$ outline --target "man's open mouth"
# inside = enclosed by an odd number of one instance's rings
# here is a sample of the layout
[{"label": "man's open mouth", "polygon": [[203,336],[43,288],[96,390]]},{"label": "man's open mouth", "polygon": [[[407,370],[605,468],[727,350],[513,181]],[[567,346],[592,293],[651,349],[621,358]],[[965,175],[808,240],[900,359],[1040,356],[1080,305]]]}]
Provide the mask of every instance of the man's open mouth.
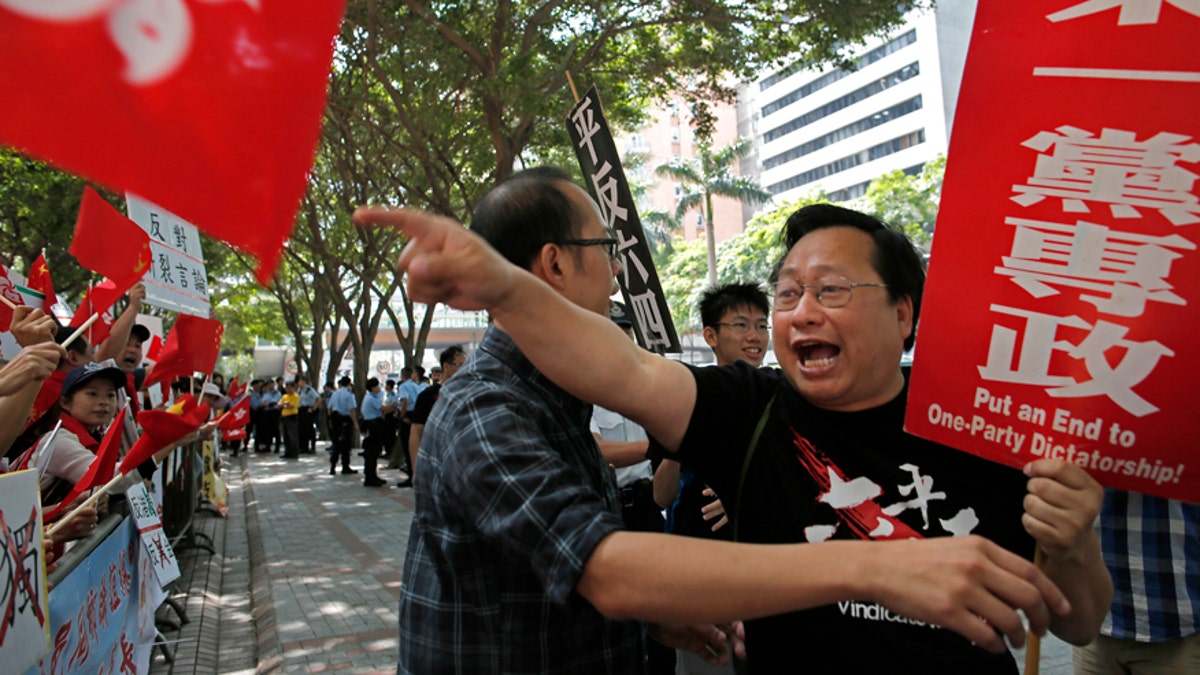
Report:
[{"label": "man's open mouth", "polygon": [[840,354],[840,348],[829,343],[817,341],[805,341],[797,344],[793,347],[800,358],[801,365],[805,368],[819,368],[831,365],[835,362]]}]

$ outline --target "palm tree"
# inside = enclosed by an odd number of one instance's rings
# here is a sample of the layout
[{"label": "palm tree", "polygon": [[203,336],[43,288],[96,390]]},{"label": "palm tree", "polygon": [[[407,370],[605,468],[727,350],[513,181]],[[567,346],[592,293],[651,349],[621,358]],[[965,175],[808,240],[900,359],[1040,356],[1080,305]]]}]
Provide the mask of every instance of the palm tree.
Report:
[{"label": "palm tree", "polygon": [[735,175],[733,166],[753,149],[750,139],[739,139],[714,151],[706,141],[698,146],[699,154],[695,158],[677,159],[656,169],[658,175],[674,179],[683,185],[684,193],[680,196],[676,209],[676,217],[681,221],[686,212],[703,205],[706,224],[708,280],[710,285],[716,285],[716,255],[712,199],[714,195],[732,198],[751,203],[758,203],[770,200],[771,194],[765,190],[754,179]]}]

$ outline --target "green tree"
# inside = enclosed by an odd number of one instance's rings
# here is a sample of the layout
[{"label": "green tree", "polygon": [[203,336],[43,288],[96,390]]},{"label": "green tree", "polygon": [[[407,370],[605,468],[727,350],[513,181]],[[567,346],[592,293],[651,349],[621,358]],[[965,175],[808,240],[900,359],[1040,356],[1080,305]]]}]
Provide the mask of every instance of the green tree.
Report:
[{"label": "green tree", "polygon": [[657,172],[660,176],[672,178],[682,184],[684,191],[677,202],[676,217],[681,221],[684,215],[693,209],[701,208],[704,215],[707,246],[707,276],[709,284],[717,284],[716,244],[714,228],[712,199],[715,195],[752,203],[770,201],[771,195],[752,178],[735,175],[736,164],[752,150],[752,141],[748,139],[739,139],[729,144],[714,150],[708,142],[702,141],[698,146],[698,155],[694,158],[680,158],[658,167]]},{"label": "green tree", "polygon": [[[0,262],[24,275],[37,257],[44,249],[57,294],[75,305],[82,296],[92,276],[91,272],[81,267],[76,259],[67,252],[72,238],[85,183],[80,179],[37,160],[26,158],[15,151],[0,147]],[[124,201],[102,191],[113,203]]]},{"label": "green tree", "polygon": [[856,205],[859,209],[872,213],[889,222],[902,228],[917,245],[928,250],[933,235],[938,209],[946,161],[944,156],[939,156],[924,165],[919,173],[910,175],[898,170],[887,173],[871,181],[865,195]]}]

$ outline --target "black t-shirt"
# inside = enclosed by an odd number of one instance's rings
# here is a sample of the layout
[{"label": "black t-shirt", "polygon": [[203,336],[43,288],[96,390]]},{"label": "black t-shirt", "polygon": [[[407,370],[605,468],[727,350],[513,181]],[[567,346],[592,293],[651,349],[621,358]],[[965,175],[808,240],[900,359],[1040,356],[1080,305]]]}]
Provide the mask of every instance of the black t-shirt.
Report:
[{"label": "black t-shirt", "polygon": [[[919,538],[979,534],[1029,559],[1035,545],[1021,525],[1026,479],[1022,472],[902,432],[907,390],[883,407],[845,414],[819,409],[806,402],[778,371],[738,365],[692,369],[697,382],[697,404],[677,456],[719,494],[727,512],[738,517],[738,540],[759,543],[793,543],[840,539]],[[848,602],[746,622],[747,648],[751,672],[774,672],[785,663],[806,673],[1016,673],[1016,666],[1010,654],[992,655],[951,631],[919,624],[870,602]],[[747,471],[744,494],[739,497],[738,484],[750,439],[772,395],[776,397]]]},{"label": "black t-shirt", "polygon": [[438,398],[441,384],[437,383],[426,387],[417,397],[413,410],[408,413],[409,422],[413,424],[425,424],[434,405]]}]

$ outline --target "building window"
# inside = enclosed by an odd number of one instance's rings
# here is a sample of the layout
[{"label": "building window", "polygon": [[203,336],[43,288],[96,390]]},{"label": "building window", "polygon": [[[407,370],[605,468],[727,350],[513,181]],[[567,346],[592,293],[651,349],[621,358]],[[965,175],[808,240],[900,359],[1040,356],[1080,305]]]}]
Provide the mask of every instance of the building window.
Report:
[{"label": "building window", "polygon": [[874,160],[920,144],[925,141],[924,129],[921,129],[842,158],[830,163],[796,175],[767,187],[768,192],[774,195],[814,182]]},{"label": "building window", "polygon": [[[915,29],[911,29],[887,43],[868,52],[852,62],[850,69],[836,69],[806,84],[799,89],[763,107],[763,116],[768,115],[789,104],[814,93],[864,66],[875,62],[916,42]],[[797,61],[759,82],[760,91],[764,91],[782,80],[803,69],[803,62]]]},{"label": "building window", "polygon": [[765,133],[763,138],[764,142],[770,142],[818,121],[843,109],[882,92],[919,75],[919,64],[914,62],[869,84],[808,112],[788,122]]},{"label": "building window", "polygon": [[794,160],[833,144],[921,109],[922,105],[921,95],[890,107],[858,120],[848,125],[769,158],[763,162],[763,169],[770,169]]}]

